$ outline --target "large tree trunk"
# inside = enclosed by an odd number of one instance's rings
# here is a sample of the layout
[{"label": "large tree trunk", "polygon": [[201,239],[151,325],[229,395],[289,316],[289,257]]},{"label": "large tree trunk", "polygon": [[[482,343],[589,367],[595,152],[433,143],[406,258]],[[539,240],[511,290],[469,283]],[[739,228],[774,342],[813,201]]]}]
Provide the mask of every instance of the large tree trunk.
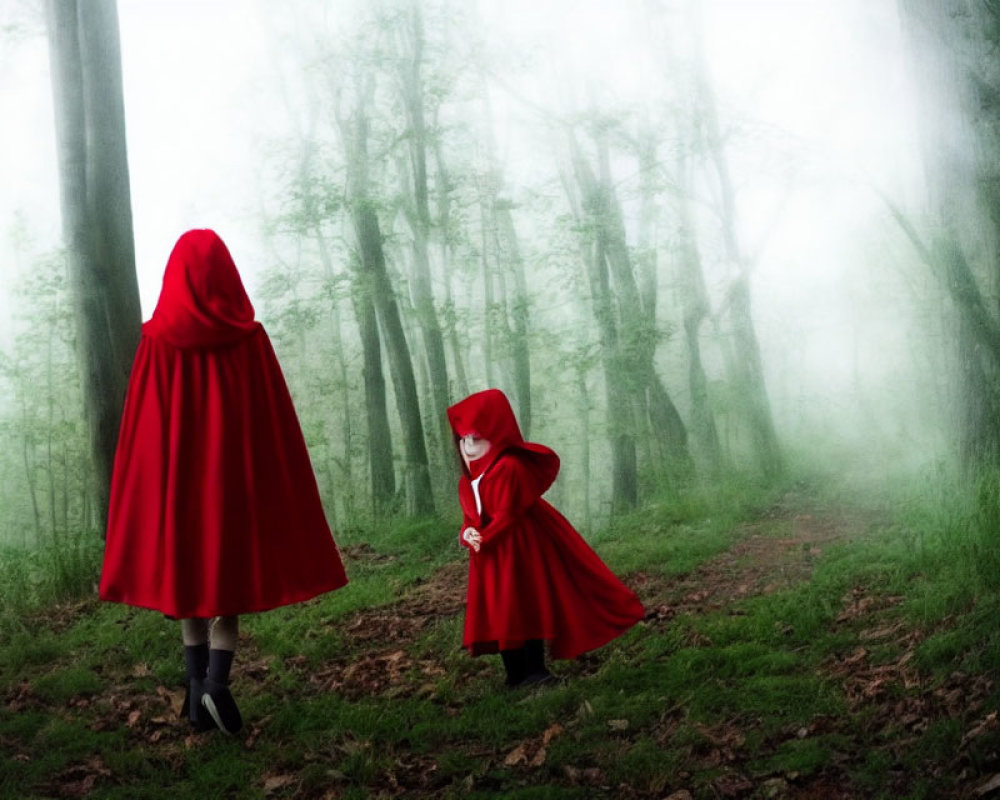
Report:
[{"label": "large tree trunk", "polygon": [[103,532],[109,498],[111,472],[128,373],[140,333],[141,315],[135,266],[125,134],[120,52],[115,0],[46,0],[46,10],[55,115],[64,241],[67,249],[76,321],[78,358],[80,362],[86,416],[89,426],[99,526]]},{"label": "large tree trunk", "polygon": [[955,312],[957,423],[961,461],[971,471],[1000,465],[1000,325],[997,299],[1000,294],[1000,107],[997,102],[1000,83],[1000,60],[997,56],[999,13],[995,3],[960,0],[899,0],[900,14],[921,101],[920,124],[930,203],[940,229],[922,253],[941,278]]}]

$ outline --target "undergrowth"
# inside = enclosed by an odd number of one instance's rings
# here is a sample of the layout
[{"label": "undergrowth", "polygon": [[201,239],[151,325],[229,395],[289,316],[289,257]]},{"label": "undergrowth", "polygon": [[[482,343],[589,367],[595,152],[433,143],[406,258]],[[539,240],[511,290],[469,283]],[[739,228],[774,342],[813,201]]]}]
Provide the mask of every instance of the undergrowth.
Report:
[{"label": "undergrowth", "polygon": [[[0,746],[0,797],[379,797],[663,797],[683,788],[696,797],[811,797],[957,797],[996,768],[997,731],[969,733],[998,697],[987,683],[978,712],[947,700],[971,684],[954,677],[995,674],[1000,660],[999,609],[1000,480],[983,480],[971,494],[941,474],[932,473],[873,497],[817,479],[769,487],[747,480],[691,488],[617,520],[590,539],[614,572],[641,583],[651,618],[614,642],[576,662],[555,664],[564,682],[537,692],[506,692],[497,658],[470,659],[461,649],[461,615],[420,605],[425,624],[408,632],[412,617],[391,610],[423,590],[443,601],[464,590],[455,521],[404,522],[338,536],[352,580],[346,588],[311,602],[246,618],[233,684],[249,727],[242,738],[190,737],[174,713],[184,675],[177,625],[157,614],[93,600],[100,547],[86,545],[58,578],[47,574],[53,554],[18,552],[0,565],[3,629],[0,638]],[[732,580],[702,568],[750,539],[809,569],[802,579],[739,591],[741,562],[731,558]],[[854,538],[810,540],[810,526],[832,525],[844,517]],[[923,676],[915,687],[895,678],[915,670]],[[914,722],[894,711],[901,706],[926,717]]]}]

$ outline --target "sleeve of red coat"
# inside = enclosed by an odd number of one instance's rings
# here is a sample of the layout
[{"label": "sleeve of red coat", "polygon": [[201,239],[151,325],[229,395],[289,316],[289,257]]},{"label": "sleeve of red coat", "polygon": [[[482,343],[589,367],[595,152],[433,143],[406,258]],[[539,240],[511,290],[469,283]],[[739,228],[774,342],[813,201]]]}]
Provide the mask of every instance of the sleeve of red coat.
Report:
[{"label": "sleeve of red coat", "polygon": [[500,458],[487,473],[479,487],[482,497],[484,510],[489,516],[491,522],[480,530],[482,538],[482,549],[487,549],[501,538],[523,519],[526,513],[540,497],[537,487],[537,483],[532,473],[515,455],[505,455]]}]

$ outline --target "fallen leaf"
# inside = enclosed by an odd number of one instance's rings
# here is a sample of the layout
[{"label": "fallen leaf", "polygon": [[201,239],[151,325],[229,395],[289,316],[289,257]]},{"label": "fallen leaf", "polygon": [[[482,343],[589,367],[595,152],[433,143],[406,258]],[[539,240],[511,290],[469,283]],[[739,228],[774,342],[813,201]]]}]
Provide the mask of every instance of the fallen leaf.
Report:
[{"label": "fallen leaf", "polygon": [[515,748],[504,758],[504,766],[514,766],[518,764],[527,762],[526,746],[523,742]]},{"label": "fallen leaf", "polygon": [[542,739],[543,745],[547,745],[555,738],[564,732],[563,726],[558,723],[555,723],[548,728],[543,734]]},{"label": "fallen leaf", "polygon": [[607,721],[607,724],[610,729],[616,731],[626,731],[629,727],[629,721],[626,719],[612,719]]},{"label": "fallen leaf", "polygon": [[263,787],[265,794],[271,794],[283,788],[293,785],[297,781],[297,777],[292,774],[281,774],[265,777],[263,783]]},{"label": "fallen leaf", "polygon": [[976,788],[974,792],[978,797],[1000,789],[1000,774],[995,774],[990,780]]},{"label": "fallen leaf", "polygon": [[529,766],[534,767],[541,767],[545,762],[547,754],[547,749],[544,745],[538,749],[538,750],[528,763]]}]

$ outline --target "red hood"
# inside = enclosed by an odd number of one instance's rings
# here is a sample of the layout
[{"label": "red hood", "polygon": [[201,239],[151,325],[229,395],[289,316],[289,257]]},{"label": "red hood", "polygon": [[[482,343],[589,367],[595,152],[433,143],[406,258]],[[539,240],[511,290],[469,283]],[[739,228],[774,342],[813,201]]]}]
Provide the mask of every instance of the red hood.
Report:
[{"label": "red hood", "polygon": [[[470,396],[450,407],[447,412],[457,445],[458,439],[471,433],[491,441],[491,448],[487,455],[473,464],[473,478],[482,472],[505,451],[515,449],[532,470],[539,483],[539,494],[544,493],[556,478],[560,464],[558,455],[546,446],[524,440],[515,416],[508,399],[503,392],[497,389],[487,389]],[[462,461],[463,471],[470,472]]]},{"label": "red hood", "polygon": [[233,343],[256,331],[261,325],[254,321],[254,309],[246,293],[234,262],[226,245],[214,231],[205,229],[187,231],[179,238],[169,257],[158,302],[151,319],[142,327],[145,334],[162,338],[177,347],[208,347]]}]

